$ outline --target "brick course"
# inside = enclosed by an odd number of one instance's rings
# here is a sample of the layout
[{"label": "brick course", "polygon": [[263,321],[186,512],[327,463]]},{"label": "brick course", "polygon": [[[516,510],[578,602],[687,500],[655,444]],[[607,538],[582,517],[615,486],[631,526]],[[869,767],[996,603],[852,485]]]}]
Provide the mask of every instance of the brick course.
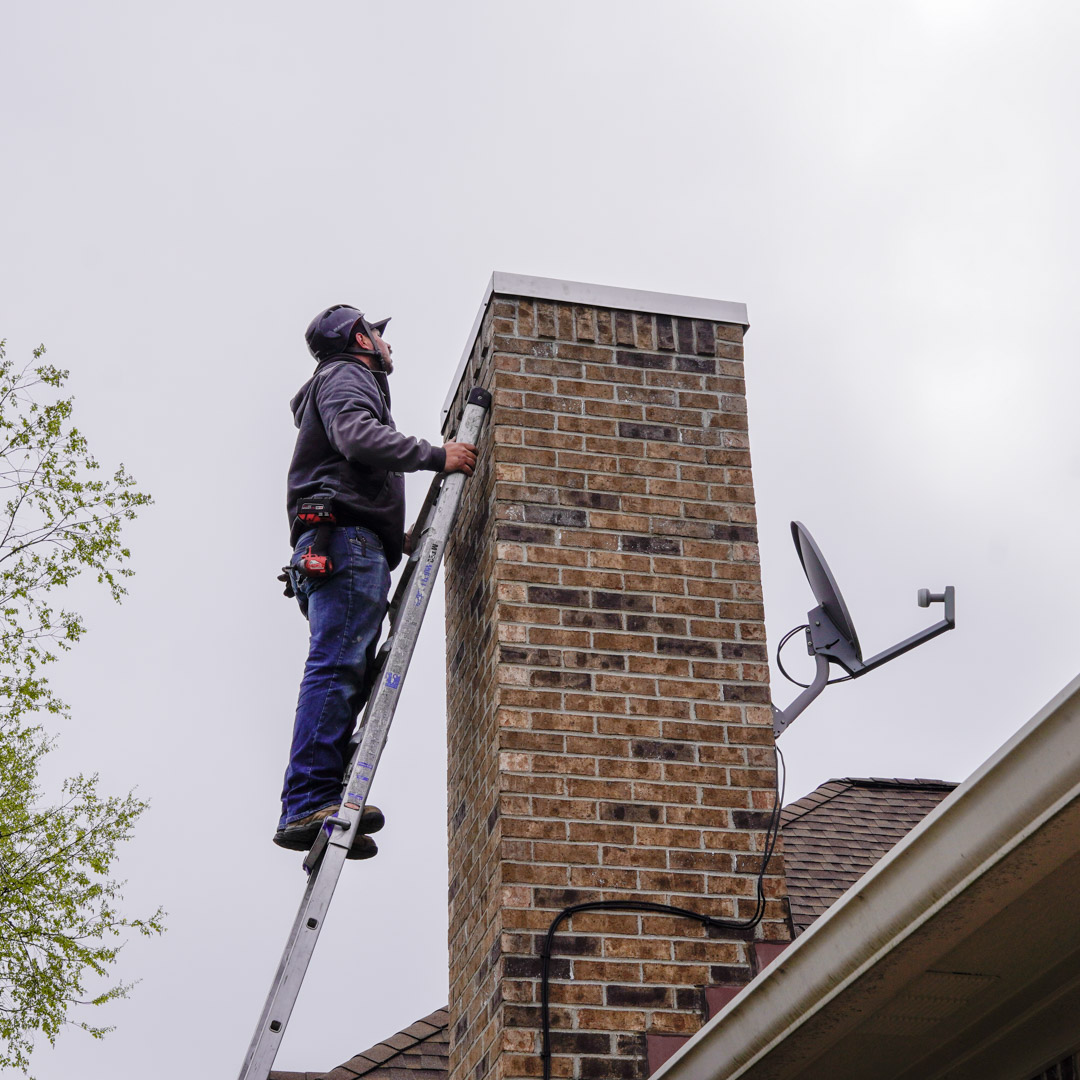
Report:
[{"label": "brick course", "polygon": [[[446,556],[450,848],[451,1080],[539,1076],[539,955],[546,928],[563,906],[598,899],[652,900],[737,919],[751,914],[774,784],[768,678],[742,366],[742,327],[649,313],[598,309],[495,294],[488,306],[448,419],[451,431],[472,385],[493,391],[491,426]],[[765,920],[753,931],[719,934],[687,921],[655,915],[598,912],[577,914],[558,936],[551,983],[554,1076],[641,1077],[646,1075],[645,1034],[691,1034],[705,1018],[705,986],[749,976],[752,941],[789,938],[780,858],[769,869]]]}]

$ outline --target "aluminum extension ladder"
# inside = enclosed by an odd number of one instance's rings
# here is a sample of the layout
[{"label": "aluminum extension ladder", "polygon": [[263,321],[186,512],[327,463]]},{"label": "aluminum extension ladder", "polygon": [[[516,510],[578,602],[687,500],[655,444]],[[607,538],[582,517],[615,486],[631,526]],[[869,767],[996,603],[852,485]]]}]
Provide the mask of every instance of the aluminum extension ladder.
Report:
[{"label": "aluminum extension ladder", "polygon": [[[240,1080],[267,1080],[302,984],[382,753],[460,501],[466,475],[460,472],[435,477],[418,516],[413,550],[388,608],[392,627],[377,656],[375,683],[361,724],[350,741],[350,764],[346,772],[341,807],[327,822],[303,863],[308,875],[307,887],[239,1076]],[[456,440],[476,444],[492,397],[487,391],[477,387],[470,392]]]}]

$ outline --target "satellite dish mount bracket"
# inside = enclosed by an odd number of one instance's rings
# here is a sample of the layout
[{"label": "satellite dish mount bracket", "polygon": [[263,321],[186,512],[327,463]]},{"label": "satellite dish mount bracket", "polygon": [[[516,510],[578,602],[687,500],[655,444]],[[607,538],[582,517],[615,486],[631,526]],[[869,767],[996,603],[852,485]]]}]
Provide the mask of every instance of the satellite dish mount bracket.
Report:
[{"label": "satellite dish mount bracket", "polygon": [[773,736],[779,736],[828,685],[831,663],[837,663],[851,678],[857,678],[955,627],[955,588],[949,585],[941,594],[920,588],[917,599],[920,607],[927,607],[932,603],[943,603],[944,619],[864,661],[849,613],[827,563],[804,525],[792,521],[793,539],[818,605],[807,614],[807,647],[816,664],[814,679],[786,709],[773,708]]}]

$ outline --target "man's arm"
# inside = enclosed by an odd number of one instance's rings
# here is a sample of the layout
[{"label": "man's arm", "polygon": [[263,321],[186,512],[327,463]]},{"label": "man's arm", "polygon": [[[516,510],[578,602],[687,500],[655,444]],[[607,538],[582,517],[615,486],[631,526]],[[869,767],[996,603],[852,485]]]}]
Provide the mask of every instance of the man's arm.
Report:
[{"label": "man's arm", "polygon": [[444,470],[447,465],[447,452],[443,447],[433,446],[425,440],[403,435],[382,422],[382,399],[373,374],[361,365],[352,363],[339,363],[320,380],[315,391],[315,400],[330,442],[350,462],[390,471]]},{"label": "man's arm", "polygon": [[[476,460],[476,445],[449,441],[444,445],[445,455],[445,466],[443,471],[448,473],[460,471],[472,476]],[[416,521],[405,534],[403,549],[406,555],[412,554],[414,547],[414,540],[417,524]]]}]

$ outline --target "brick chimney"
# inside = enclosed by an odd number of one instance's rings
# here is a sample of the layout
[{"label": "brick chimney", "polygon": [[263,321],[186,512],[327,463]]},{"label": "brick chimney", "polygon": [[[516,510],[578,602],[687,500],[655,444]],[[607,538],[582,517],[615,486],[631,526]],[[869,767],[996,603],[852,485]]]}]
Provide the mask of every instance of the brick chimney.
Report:
[{"label": "brick chimney", "polygon": [[[492,279],[447,402],[446,433],[453,432],[471,386],[483,385],[495,396],[490,427],[447,554],[451,1080],[509,1080],[540,1075],[540,943],[553,918],[566,905],[597,899],[646,899],[736,919],[751,914],[775,784],[767,664],[743,373],[744,305],[496,273]],[[699,924],[659,915],[600,912],[576,915],[557,937],[551,989],[554,1077],[646,1077],[648,1034],[668,1046],[698,1029],[706,1014],[706,988],[743,983],[751,976],[755,944],[788,940],[780,858],[768,867],[766,917],[753,931],[706,933]]]}]

